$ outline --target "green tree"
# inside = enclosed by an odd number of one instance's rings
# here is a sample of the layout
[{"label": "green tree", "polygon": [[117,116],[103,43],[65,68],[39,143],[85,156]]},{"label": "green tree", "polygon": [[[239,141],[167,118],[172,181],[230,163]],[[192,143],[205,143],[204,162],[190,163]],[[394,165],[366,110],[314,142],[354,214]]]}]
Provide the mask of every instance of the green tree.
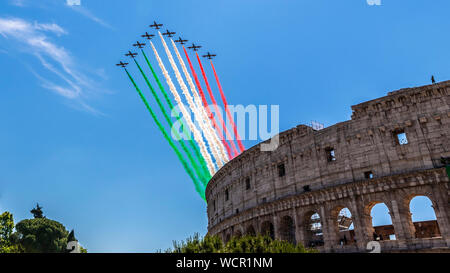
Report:
[{"label": "green tree", "polygon": [[206,236],[201,239],[198,233],[184,241],[179,242],[173,241],[173,248],[165,251],[169,253],[314,253],[318,251],[306,248],[301,244],[295,245],[286,241],[273,240],[270,236],[262,236],[264,235],[253,236],[233,237],[225,245],[218,236]]},{"label": "green tree", "polygon": [[220,238],[216,236],[207,236],[201,239],[198,233],[197,233],[190,237],[186,241],[182,241],[179,243],[173,240],[173,250],[169,249],[165,252],[182,253],[220,253],[223,248],[223,244]]},{"label": "green tree", "polygon": [[4,212],[4,213],[0,215],[0,242],[8,241],[13,232],[14,228],[14,223],[13,216],[12,214],[8,212]]},{"label": "green tree", "polygon": [[14,229],[14,223],[13,216],[12,214],[8,212],[4,212],[4,213],[0,215],[0,253],[14,253],[21,252],[21,250],[20,246],[17,242],[17,236],[13,233]]},{"label": "green tree", "polygon": [[[14,232],[14,225],[13,214],[6,212],[0,215],[0,253],[18,253],[22,252],[31,253],[62,253],[67,252],[67,243],[70,241],[77,241],[74,230],[69,233],[61,223],[45,218],[43,215],[42,207],[37,204],[36,208],[32,209],[31,212],[35,218],[21,221],[15,226],[16,232]],[[87,253],[87,249],[80,246],[80,253]]]},{"label": "green tree", "polygon": [[18,236],[20,245],[21,245],[26,253],[56,253],[65,252],[69,233],[61,223],[45,218],[37,218],[33,219],[29,219],[21,221],[16,225],[16,229]]}]

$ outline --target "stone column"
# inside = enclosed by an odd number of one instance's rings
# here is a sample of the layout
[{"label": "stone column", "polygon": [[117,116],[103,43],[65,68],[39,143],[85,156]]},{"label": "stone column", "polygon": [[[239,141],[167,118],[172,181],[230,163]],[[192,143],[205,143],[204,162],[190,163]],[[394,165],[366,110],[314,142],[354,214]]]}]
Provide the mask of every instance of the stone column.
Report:
[{"label": "stone column", "polygon": [[272,220],[274,231],[274,237],[277,241],[278,240],[281,238],[280,233],[279,225],[280,227],[280,225],[278,220],[276,216],[276,213],[274,213],[272,219],[274,220]]},{"label": "stone column", "polygon": [[262,234],[261,227],[261,220],[259,216],[258,216],[255,223],[254,227],[256,235],[258,235]]},{"label": "stone column", "polygon": [[365,212],[365,207],[362,201],[358,198],[359,199],[351,199],[351,207],[352,217],[354,228],[356,243],[357,247],[360,252],[365,252],[367,244],[370,240],[370,236],[372,236],[373,232],[372,221],[372,217]]},{"label": "stone column", "polygon": [[328,211],[326,211],[324,206],[323,205],[320,209],[321,213],[321,220],[323,235],[324,243],[324,247],[326,252],[331,252],[335,243],[335,239],[336,235],[335,232],[332,232],[332,226],[331,222],[332,220]]},{"label": "stone column", "polygon": [[295,231],[295,238],[297,243],[300,243],[304,245],[302,246],[306,246],[307,242],[305,240],[305,234],[301,219],[299,215],[298,214],[298,210],[295,208],[292,209]]},{"label": "stone column", "polygon": [[445,187],[445,182],[440,184],[436,187],[433,187],[433,194],[432,198],[433,206],[441,235],[445,241],[448,247],[450,247],[450,209],[448,191]]},{"label": "stone column", "polygon": [[399,205],[396,199],[390,201],[391,207],[389,213],[391,217],[395,232],[397,241],[399,248],[407,248],[408,242],[410,240],[414,237],[414,233],[412,233],[411,227],[409,223],[411,216],[409,210],[405,210],[404,206],[399,206]]}]

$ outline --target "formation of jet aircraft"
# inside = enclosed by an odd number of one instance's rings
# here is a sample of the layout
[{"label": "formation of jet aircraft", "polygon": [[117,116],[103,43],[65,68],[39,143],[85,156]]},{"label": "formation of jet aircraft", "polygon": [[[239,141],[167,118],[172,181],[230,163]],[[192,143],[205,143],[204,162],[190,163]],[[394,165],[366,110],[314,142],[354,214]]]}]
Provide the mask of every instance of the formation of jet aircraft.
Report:
[{"label": "formation of jet aircraft", "polygon": [[[163,26],[164,25],[155,21],[149,26],[154,29],[158,30],[162,28]],[[192,43],[192,45],[187,47],[187,48],[192,50],[196,52],[197,51],[203,46]],[[162,35],[172,38],[176,33],[177,32],[172,32],[167,29],[166,28],[166,32],[163,32]],[[178,39],[173,41],[177,43],[183,45],[185,44],[189,41],[178,36]],[[150,34],[146,31],[145,34],[141,35],[142,38],[147,38],[145,39],[150,40],[155,36],[154,34]],[[210,60],[217,56],[216,54],[212,54],[208,51],[207,54],[202,56]],[[138,41],[132,46],[142,49],[146,44],[147,43],[142,43]],[[124,55],[126,56],[134,59],[138,54],[139,53],[134,53],[130,51],[128,51],[128,53]],[[121,61],[119,61],[121,62],[115,65],[120,67],[125,68],[128,64]]]}]

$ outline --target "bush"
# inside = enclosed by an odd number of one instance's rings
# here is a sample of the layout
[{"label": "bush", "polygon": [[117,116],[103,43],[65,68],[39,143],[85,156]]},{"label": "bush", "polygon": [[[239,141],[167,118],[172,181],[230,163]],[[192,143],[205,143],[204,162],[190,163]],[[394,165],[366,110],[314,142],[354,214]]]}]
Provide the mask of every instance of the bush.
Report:
[{"label": "bush", "polygon": [[259,236],[251,236],[249,235],[241,237],[232,237],[225,245],[218,236],[206,236],[201,239],[198,233],[190,237],[185,241],[177,242],[173,241],[173,249],[166,250],[166,253],[314,253],[318,251],[306,248],[301,244],[295,245],[286,241],[274,240],[269,236],[257,235]]}]

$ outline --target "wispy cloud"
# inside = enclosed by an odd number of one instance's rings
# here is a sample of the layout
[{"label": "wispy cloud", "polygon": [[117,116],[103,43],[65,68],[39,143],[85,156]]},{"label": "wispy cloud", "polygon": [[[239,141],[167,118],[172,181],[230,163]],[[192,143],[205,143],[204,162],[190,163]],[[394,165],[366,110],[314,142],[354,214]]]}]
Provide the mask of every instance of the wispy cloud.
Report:
[{"label": "wispy cloud", "polygon": [[92,13],[91,11],[86,8],[82,6],[74,5],[66,5],[74,11],[97,23],[102,26],[110,29],[114,29],[112,26]]},{"label": "wispy cloud", "polygon": [[36,57],[42,66],[49,71],[54,74],[60,83],[56,83],[46,78],[32,69],[32,71],[41,82],[43,87],[52,91],[75,103],[77,107],[81,106],[85,110],[96,114],[100,113],[88,105],[85,100],[99,87],[94,86],[94,82],[78,70],[74,59],[68,50],[52,41],[49,35],[52,34],[59,36],[68,33],[63,28],[56,24],[44,24],[36,22],[32,23],[19,18],[0,18],[0,35],[7,40],[13,41],[15,46],[19,45],[22,50],[27,52]]},{"label": "wispy cloud", "polygon": [[10,0],[11,5],[17,6],[20,7],[24,7],[25,5],[25,0]]},{"label": "wispy cloud", "polygon": [[59,6],[63,5],[69,8],[73,11],[78,13],[83,16],[100,25],[106,28],[115,29],[111,25],[102,19],[97,16],[92,12],[80,3],[79,6],[77,1],[59,0],[41,0],[37,1],[23,0],[9,0],[9,4],[19,7],[25,7],[46,8],[50,5],[54,5]]},{"label": "wispy cloud", "polygon": [[37,30],[47,31],[55,33],[55,34],[60,35],[67,34],[67,32],[62,28],[58,25],[54,23],[52,24],[40,24],[36,22],[35,21],[34,28]]}]

